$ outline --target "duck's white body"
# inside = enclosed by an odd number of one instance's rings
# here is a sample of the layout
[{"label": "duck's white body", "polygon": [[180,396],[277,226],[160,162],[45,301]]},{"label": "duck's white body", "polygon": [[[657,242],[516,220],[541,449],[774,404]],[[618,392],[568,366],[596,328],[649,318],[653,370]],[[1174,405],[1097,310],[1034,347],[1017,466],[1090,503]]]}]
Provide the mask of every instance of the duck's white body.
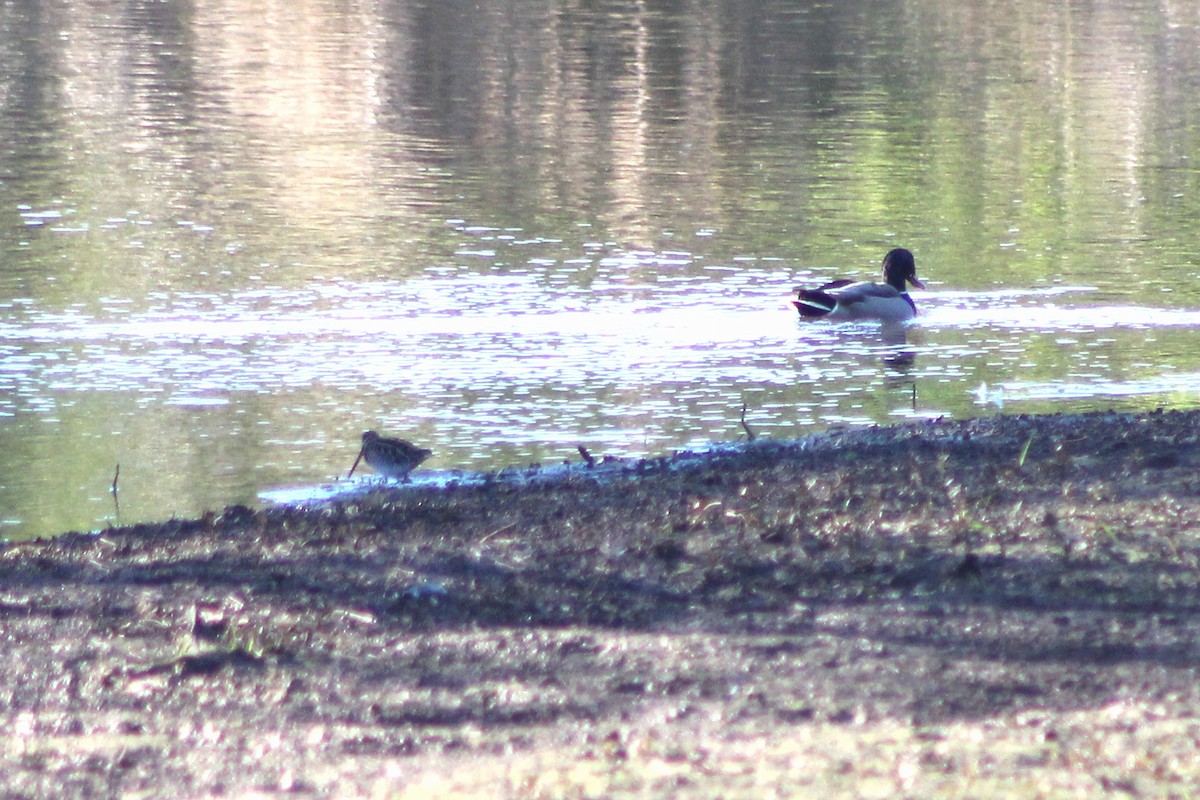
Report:
[{"label": "duck's white body", "polygon": [[842,280],[828,283],[816,289],[798,289],[798,299],[792,302],[803,318],[836,321],[874,320],[884,322],[904,322],[916,316],[916,306],[906,290],[906,282],[923,289],[923,285],[916,277],[915,264],[912,254],[903,248],[897,248],[888,253],[883,262],[885,283]]},{"label": "duck's white body", "polygon": [[877,320],[884,322],[900,322],[909,320],[916,316],[916,307],[908,293],[896,290],[892,285],[863,281],[854,283],[837,282],[823,286],[816,290],[804,290],[799,293],[799,299],[794,302],[802,315],[832,321]]}]

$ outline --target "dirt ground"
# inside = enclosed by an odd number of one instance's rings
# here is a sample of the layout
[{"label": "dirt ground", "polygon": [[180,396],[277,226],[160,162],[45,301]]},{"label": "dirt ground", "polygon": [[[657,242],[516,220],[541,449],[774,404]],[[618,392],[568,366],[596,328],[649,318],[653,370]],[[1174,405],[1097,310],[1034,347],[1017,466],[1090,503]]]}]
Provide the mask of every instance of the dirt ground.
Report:
[{"label": "dirt ground", "polygon": [[3,797],[736,798],[793,797],[1193,797],[1200,789],[1200,412],[994,418],[833,432],[791,442],[757,440],[699,455],[496,474],[481,485],[431,489],[395,487],[318,508],[228,509],[204,518],[5,545],[0,552],[0,647],[7,678],[0,687]]}]

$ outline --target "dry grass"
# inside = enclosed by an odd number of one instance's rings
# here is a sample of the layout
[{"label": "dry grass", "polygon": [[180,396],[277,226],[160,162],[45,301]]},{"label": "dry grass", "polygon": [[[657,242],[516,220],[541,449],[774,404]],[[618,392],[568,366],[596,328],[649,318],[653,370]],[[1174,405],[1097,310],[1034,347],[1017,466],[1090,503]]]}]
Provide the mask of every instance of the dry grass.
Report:
[{"label": "dry grass", "polygon": [[960,798],[1092,798],[1111,794],[1148,797],[1190,797],[1200,782],[1200,721],[1176,719],[1167,709],[1125,703],[1067,714],[1035,711],[979,722],[962,722],[918,728],[889,719],[873,723],[792,725],[745,735],[663,737],[669,722],[649,719],[582,747],[542,750],[529,754],[471,759],[469,765],[452,760],[416,771],[401,769],[378,779],[373,796],[404,800],[443,798],[598,798],[653,797],[694,798]]}]

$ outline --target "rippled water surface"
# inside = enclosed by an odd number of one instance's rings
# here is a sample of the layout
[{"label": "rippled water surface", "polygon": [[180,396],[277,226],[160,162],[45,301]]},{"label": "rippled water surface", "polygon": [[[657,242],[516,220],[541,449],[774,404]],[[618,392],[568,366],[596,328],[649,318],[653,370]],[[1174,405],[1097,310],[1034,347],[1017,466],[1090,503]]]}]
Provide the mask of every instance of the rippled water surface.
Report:
[{"label": "rippled water surface", "polygon": [[[433,448],[432,472],[579,459],[579,444],[595,455],[649,455],[743,436],[740,414],[760,436],[791,437],[832,427],[944,416],[1200,406],[1200,302],[1196,261],[1200,136],[1200,14],[1185,3],[1014,4],[1002,10],[934,0],[913,3],[692,3],[587,9],[571,4],[301,3],[265,15],[260,4],[21,4],[0,13],[0,534],[19,537],[188,515],[234,503],[259,504],[343,478],[368,427]],[[914,293],[922,315],[908,327],[803,324],[788,303],[794,285],[873,275],[891,246],[912,248],[928,290]]]}]

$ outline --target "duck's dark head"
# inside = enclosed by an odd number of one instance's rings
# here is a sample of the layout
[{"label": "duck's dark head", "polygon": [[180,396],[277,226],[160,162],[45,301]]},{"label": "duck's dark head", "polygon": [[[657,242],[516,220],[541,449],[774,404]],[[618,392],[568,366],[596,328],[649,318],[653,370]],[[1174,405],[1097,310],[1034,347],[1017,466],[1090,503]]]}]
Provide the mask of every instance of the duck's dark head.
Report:
[{"label": "duck's dark head", "polygon": [[883,261],[883,275],[887,283],[902,292],[907,291],[906,281],[916,288],[925,288],[923,283],[917,279],[914,256],[909,250],[902,248],[896,248],[887,253]]}]

